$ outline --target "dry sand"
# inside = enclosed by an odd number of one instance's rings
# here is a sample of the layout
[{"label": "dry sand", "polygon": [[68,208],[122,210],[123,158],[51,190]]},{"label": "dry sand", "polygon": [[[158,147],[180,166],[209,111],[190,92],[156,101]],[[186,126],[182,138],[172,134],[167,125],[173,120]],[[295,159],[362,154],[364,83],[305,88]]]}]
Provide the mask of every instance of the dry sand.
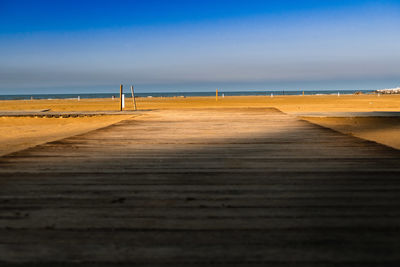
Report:
[{"label": "dry sand", "polygon": [[360,138],[377,142],[400,150],[400,117],[305,117],[304,119],[311,122],[346,134],[355,136]]},{"label": "dry sand", "polygon": [[[347,112],[354,111],[400,111],[400,95],[343,95],[339,96],[331,95],[319,95],[315,96],[245,96],[219,97],[218,103],[214,97],[191,97],[185,98],[181,97],[155,98],[137,98],[137,105],[139,109],[165,109],[188,108],[214,108],[237,107],[275,107],[285,112],[336,112],[343,111]],[[0,101],[0,110],[35,110],[50,109],[53,111],[94,111],[119,110],[119,100],[103,99],[82,99],[79,101],[71,100],[30,100],[8,101]],[[126,109],[131,110],[133,105],[131,98],[126,98]]]},{"label": "dry sand", "polygon": [[93,117],[69,118],[47,118],[7,117],[0,117],[0,156],[44,143],[53,141],[87,132],[113,124],[131,116],[95,116]]},{"label": "dry sand", "polygon": [[[217,102],[214,97],[193,97],[185,98],[181,97],[159,98],[137,98],[137,105],[139,110],[158,109],[207,108],[268,107],[274,107],[284,112],[353,112],[376,111],[400,111],[400,95],[343,95],[339,96],[333,95],[321,95],[317,96],[250,96],[220,97]],[[60,118],[0,118],[0,155],[42,143],[82,133],[112,124],[124,119],[124,116],[103,116],[86,118],[70,118],[66,119]],[[394,147],[399,148],[399,142],[397,136],[400,136],[399,119],[393,118],[308,118],[309,121],[346,133]],[[94,111],[119,110],[119,99],[83,99],[79,100],[70,99],[68,100],[28,100],[0,101],[0,110],[38,110],[49,109],[53,111]],[[126,110],[132,110],[132,99],[127,97]]]}]

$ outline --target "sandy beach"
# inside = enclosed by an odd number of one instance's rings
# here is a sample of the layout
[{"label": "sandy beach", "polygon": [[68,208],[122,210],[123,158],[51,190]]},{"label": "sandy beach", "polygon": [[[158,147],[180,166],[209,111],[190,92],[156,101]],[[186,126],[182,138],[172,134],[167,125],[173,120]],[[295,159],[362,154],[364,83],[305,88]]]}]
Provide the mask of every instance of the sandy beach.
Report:
[{"label": "sandy beach", "polygon": [[120,121],[131,116],[125,116],[101,116],[74,118],[49,118],[11,117],[0,117],[0,156],[33,146],[88,132],[97,129],[102,128]]},{"label": "sandy beach", "polygon": [[[234,96],[224,97],[220,96],[217,101],[212,97],[166,97],[136,98],[138,110],[157,109],[205,108],[258,107],[274,107],[284,112],[343,112],[358,111],[362,112],[367,111],[400,111],[400,95],[327,95],[311,95],[299,96]],[[55,100],[26,100],[0,101],[0,110],[37,110],[50,109],[53,111],[100,111],[119,110],[119,100],[117,99],[81,99],[79,102],[77,99]],[[132,98],[126,98],[126,110],[133,110]]]},{"label": "sandy beach", "polygon": [[[181,97],[161,98],[137,98],[137,105],[139,110],[152,110],[198,108],[248,108],[273,107],[287,113],[306,112],[360,112],[383,111],[400,111],[400,95],[343,95],[339,96],[333,95],[316,95],[314,96],[243,96],[219,97],[218,101],[213,97],[191,97],[185,98]],[[77,118],[30,118],[0,117],[0,155],[3,155],[40,144],[87,132],[95,129],[102,128],[130,117],[130,116],[120,115],[116,116],[100,116]],[[316,124],[336,130],[344,133],[376,142],[400,149],[400,143],[398,137],[400,133],[400,118],[348,118],[326,117],[306,117],[302,118]],[[0,110],[7,111],[37,110],[64,111],[118,111],[119,103],[118,99],[83,99],[79,101],[74,99],[66,100],[24,100],[0,101]],[[132,99],[127,97],[125,110],[132,110]]]},{"label": "sandy beach", "polygon": [[0,0],[0,267],[68,267],[152,266],[197,267],[203,266],[226,267],[276,266],[317,267],[355,267],[400,266],[400,52],[399,47],[400,1],[241,1],[42,1]]},{"label": "sandy beach", "polygon": [[325,127],[330,128],[345,134],[354,136],[379,143],[398,149],[400,149],[400,117],[305,117],[304,119],[308,121]]}]

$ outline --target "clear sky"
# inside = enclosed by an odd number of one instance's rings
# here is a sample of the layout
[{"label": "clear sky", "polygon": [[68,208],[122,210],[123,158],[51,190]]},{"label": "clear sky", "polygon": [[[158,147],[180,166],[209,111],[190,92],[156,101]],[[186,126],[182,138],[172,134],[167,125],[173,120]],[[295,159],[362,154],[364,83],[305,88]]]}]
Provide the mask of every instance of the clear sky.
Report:
[{"label": "clear sky", "polygon": [[134,83],[139,91],[189,91],[214,90],[217,86],[222,90],[260,90],[371,89],[400,86],[400,1],[381,0],[369,1],[334,0],[302,1],[279,0],[274,1],[196,0],[91,1],[75,0],[40,1],[0,0],[0,94],[91,92],[112,92],[121,83],[128,85]]}]

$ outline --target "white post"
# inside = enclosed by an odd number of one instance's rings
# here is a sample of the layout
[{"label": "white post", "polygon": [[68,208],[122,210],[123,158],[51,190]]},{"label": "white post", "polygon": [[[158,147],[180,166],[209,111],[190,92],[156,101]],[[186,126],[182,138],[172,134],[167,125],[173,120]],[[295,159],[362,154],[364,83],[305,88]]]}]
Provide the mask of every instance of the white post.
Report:
[{"label": "white post", "polygon": [[122,94],[122,108],[125,108],[125,96],[126,95]]},{"label": "white post", "polygon": [[80,101],[80,96],[78,96],[77,100]]}]

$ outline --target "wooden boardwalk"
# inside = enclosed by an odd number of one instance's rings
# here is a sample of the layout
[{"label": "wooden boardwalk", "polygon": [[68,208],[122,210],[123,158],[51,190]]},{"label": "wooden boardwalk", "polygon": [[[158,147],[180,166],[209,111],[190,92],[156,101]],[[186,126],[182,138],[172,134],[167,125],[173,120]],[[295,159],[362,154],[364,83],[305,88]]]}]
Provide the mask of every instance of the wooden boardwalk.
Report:
[{"label": "wooden boardwalk", "polygon": [[0,266],[63,266],[130,266],[134,264],[146,266],[393,266],[400,265],[400,151],[332,131],[281,113],[273,109],[197,109],[183,110],[151,111],[139,116],[96,131],[39,146],[0,158]]},{"label": "wooden boardwalk", "polygon": [[140,114],[144,111],[132,111],[128,110],[120,111],[52,111],[48,109],[43,110],[21,111],[16,110],[14,111],[0,110],[0,117],[29,117],[52,118],[61,118],[90,117],[94,116],[113,115],[135,115]]}]

